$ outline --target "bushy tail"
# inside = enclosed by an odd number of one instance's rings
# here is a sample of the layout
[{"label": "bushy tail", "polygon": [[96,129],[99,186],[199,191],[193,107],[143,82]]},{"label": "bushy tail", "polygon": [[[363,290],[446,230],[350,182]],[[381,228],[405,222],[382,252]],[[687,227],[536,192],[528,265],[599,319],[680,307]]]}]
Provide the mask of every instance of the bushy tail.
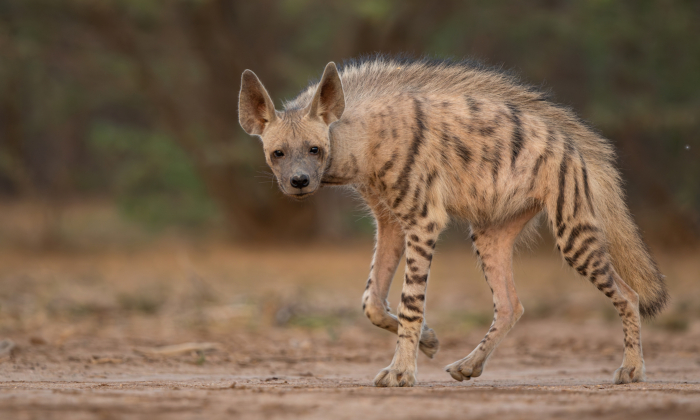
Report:
[{"label": "bushy tail", "polygon": [[595,211],[595,216],[602,224],[609,247],[609,252],[613,265],[620,276],[639,296],[639,307],[641,315],[646,318],[652,318],[664,308],[669,297],[664,279],[641,237],[639,230],[632,218],[624,199],[624,194],[619,173],[612,163],[612,156],[599,156],[604,151],[599,149],[587,157],[587,167],[590,173],[591,193]]}]

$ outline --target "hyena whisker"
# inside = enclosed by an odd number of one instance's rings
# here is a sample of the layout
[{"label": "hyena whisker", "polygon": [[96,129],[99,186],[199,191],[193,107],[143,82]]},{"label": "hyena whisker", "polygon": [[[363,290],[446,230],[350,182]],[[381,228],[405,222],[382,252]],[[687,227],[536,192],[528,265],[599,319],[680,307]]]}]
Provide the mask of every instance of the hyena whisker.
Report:
[{"label": "hyena whisker", "polygon": [[276,177],[272,172],[268,171],[258,171],[255,173],[257,173],[256,177],[258,177],[263,178],[261,177],[272,179],[276,179]]},{"label": "hyena whisker", "polygon": [[255,172],[260,175],[253,176],[256,178],[261,178],[265,180],[260,182],[262,184],[264,183],[269,185],[271,189],[277,181],[278,181],[276,176],[272,172],[268,171],[259,171]]},{"label": "hyena whisker", "polygon": [[[640,329],[641,316],[652,317],[664,307],[668,297],[664,280],[649,253],[626,206],[619,171],[614,167],[615,153],[611,143],[579,119],[572,111],[549,101],[549,93],[521,84],[518,79],[499,70],[468,62],[397,58],[375,56],[346,63],[340,68],[329,62],[319,82],[310,85],[278,111],[256,74],[248,70],[243,73],[239,101],[239,123],[249,134],[260,137],[271,176],[284,194],[299,199],[310,196],[323,186],[344,186],[362,198],[376,222],[376,246],[362,299],[362,309],[372,323],[399,336],[393,361],[375,377],[376,386],[412,386],[415,382],[418,349],[431,358],[439,349],[437,337],[425,322],[426,290],[438,236],[451,220],[464,221],[469,225],[478,263],[493,294],[494,321],[483,339],[469,355],[446,367],[451,377],[460,381],[481,375],[490,355],[525,311],[517,296],[512,271],[512,254],[517,241],[535,236],[533,219],[545,214],[564,260],[611,300],[622,321],[625,344],[622,365],[614,374],[616,384],[645,380]],[[406,263],[401,297],[396,314],[391,314],[386,296],[399,263],[404,254]]]}]

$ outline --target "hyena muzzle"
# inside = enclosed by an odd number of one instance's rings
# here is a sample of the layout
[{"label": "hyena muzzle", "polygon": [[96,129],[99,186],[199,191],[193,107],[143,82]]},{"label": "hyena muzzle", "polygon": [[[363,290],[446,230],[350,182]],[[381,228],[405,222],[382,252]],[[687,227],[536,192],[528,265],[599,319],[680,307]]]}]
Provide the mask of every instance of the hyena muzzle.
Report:
[{"label": "hyena muzzle", "polygon": [[[474,248],[493,296],[494,320],[484,338],[468,356],[449,365],[445,370],[458,381],[480,376],[491,353],[525,311],[516,294],[512,270],[513,245],[539,213],[547,214],[559,249],[568,264],[606,295],[612,302],[623,322],[624,354],[622,365],[614,374],[614,383],[643,382],[645,374],[640,331],[641,316],[651,317],[662,309],[667,299],[666,286],[627,209],[611,145],[568,110],[549,101],[544,93],[523,85],[514,78],[473,63],[429,60],[409,60],[377,56],[347,63],[339,72],[334,62],[327,65],[320,81],[309,86],[279,112],[253,71],[243,72],[238,118],[245,131],[261,138],[266,160],[284,193],[295,198],[308,197],[322,186],[345,185],[359,192],[376,219],[376,247],[362,301],[363,310],[373,324],[399,335],[393,362],[375,377],[376,386],[412,386],[416,379],[418,349],[431,358],[440,348],[436,335],[424,320],[426,290],[435,244],[451,217],[469,221]],[[396,316],[390,312],[386,296],[400,260],[404,255],[406,264],[402,293]]]}]

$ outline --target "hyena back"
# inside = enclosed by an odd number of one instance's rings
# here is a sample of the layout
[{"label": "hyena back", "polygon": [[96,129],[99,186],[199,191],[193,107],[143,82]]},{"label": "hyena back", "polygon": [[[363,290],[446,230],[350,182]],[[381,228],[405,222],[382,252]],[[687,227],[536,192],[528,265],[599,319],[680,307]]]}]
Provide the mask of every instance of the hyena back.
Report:
[{"label": "hyena back", "polygon": [[[283,192],[297,199],[311,195],[322,185],[349,185],[361,195],[377,220],[376,248],[362,302],[364,312],[374,324],[399,335],[393,362],[375,377],[376,386],[412,386],[415,382],[417,350],[433,357],[439,346],[435,333],[426,325],[424,313],[427,282],[436,241],[452,216],[470,222],[474,247],[493,295],[495,318],[485,337],[469,355],[445,368],[458,381],[481,375],[488,357],[525,311],[516,294],[511,265],[513,245],[530,220],[540,213],[546,213],[559,249],[567,263],[610,298],[623,322],[624,354],[622,365],[614,374],[615,383],[643,381],[645,376],[640,330],[640,316],[654,316],[668,300],[664,280],[650,256],[627,209],[611,145],[567,109],[551,103],[543,93],[518,83],[514,78],[476,65],[452,61],[402,60],[377,56],[345,65],[339,73],[334,63],[329,63],[320,81],[311,85],[278,112],[258,78],[248,69],[242,76],[239,119],[244,130],[261,138],[266,158]],[[386,296],[400,259],[406,255],[403,289],[396,316],[390,312]]]}]

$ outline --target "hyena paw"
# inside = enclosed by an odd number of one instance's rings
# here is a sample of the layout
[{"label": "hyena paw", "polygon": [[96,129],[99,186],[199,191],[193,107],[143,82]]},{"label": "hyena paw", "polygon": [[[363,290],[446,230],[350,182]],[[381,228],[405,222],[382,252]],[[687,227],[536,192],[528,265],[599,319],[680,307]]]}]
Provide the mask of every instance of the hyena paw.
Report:
[{"label": "hyena paw", "polygon": [[411,387],[415,384],[416,380],[414,371],[393,369],[390,365],[378,373],[374,380],[375,387]]},{"label": "hyena paw", "polygon": [[485,360],[470,355],[445,367],[445,370],[457,381],[469,380],[473,377],[477,377],[482,374],[485,364]]},{"label": "hyena paw", "polygon": [[439,349],[439,341],[435,333],[431,328],[426,327],[422,330],[421,337],[419,347],[422,352],[427,356],[432,359]]},{"label": "hyena paw", "polygon": [[642,367],[627,367],[623,366],[615,371],[613,380],[615,384],[625,384],[635,382],[643,382],[646,380],[645,375],[645,370],[643,364]]}]

